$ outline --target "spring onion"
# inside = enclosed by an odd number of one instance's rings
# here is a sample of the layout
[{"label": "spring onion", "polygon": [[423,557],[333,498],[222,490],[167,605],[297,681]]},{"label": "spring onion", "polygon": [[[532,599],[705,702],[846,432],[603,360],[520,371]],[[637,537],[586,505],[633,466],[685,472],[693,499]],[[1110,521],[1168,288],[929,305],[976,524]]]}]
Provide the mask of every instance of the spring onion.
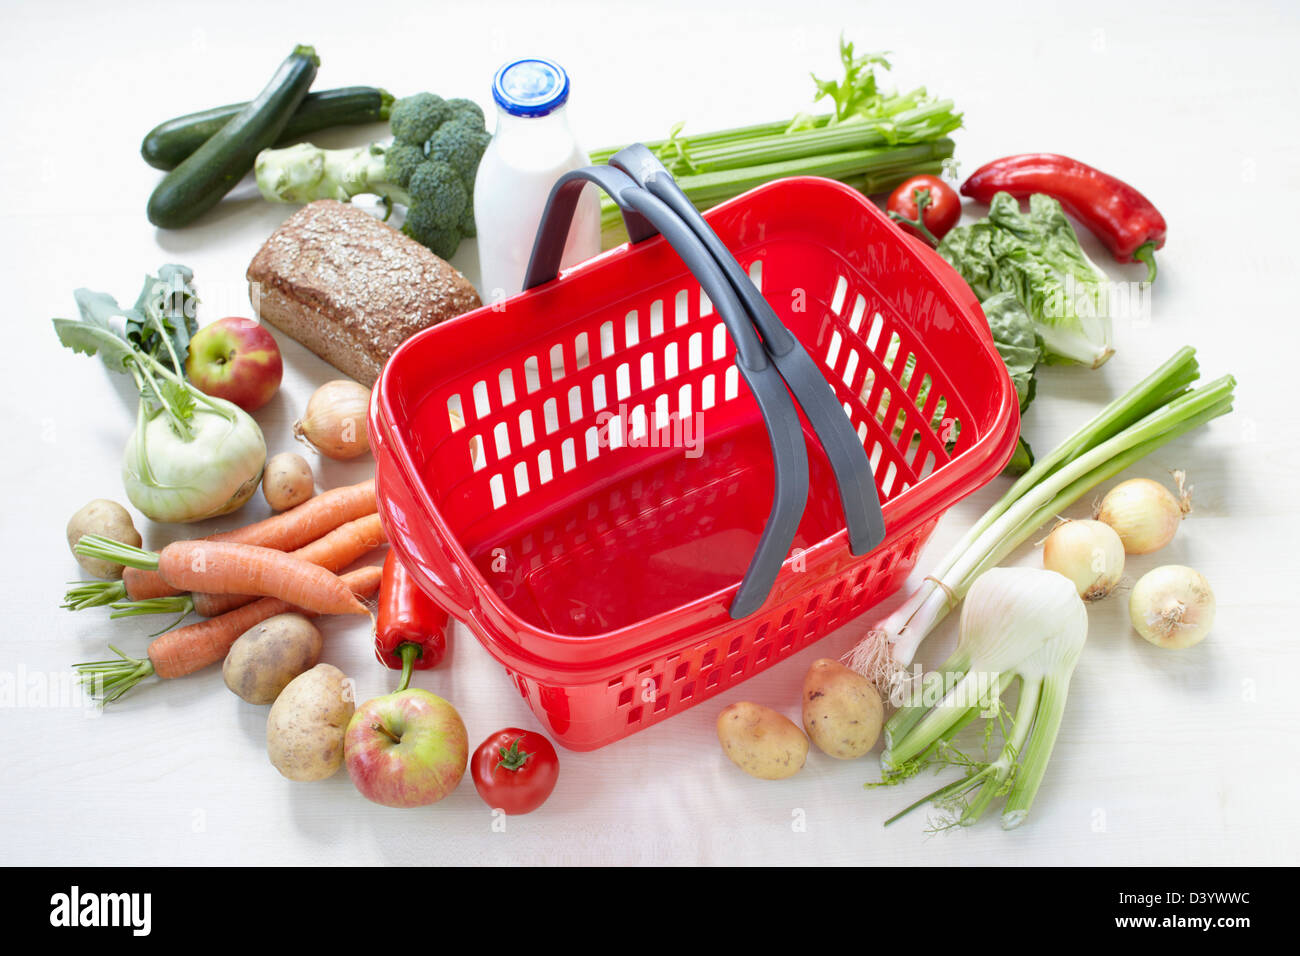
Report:
[{"label": "spring onion", "polygon": [[[1007,795],[1001,822],[1006,830],[1023,823],[1041,783],[1060,727],[1072,674],[1086,640],[1088,620],[1085,608],[1070,581],[1054,572],[1029,568],[995,568],[983,574],[972,586],[962,611],[960,636],[956,652],[934,673],[942,679],[943,694],[932,706],[918,693],[886,724],[886,748],[881,758],[885,784],[901,782],[932,764],[964,766],[964,777],[935,791],[890,819],[889,824],[924,802],[933,802],[950,813],[950,823],[968,825],[976,822],[998,796]],[[1003,746],[994,759],[974,759],[956,749],[951,741],[956,732],[982,714],[1002,731]],[[1014,717],[1008,722],[1002,711],[1001,696],[1018,678],[1021,687]]]},{"label": "spring onion", "polygon": [[898,691],[918,647],[965,594],[980,575],[996,565],[1052,517],[1097,485],[1175,438],[1231,410],[1235,380],[1228,375],[1194,389],[1188,387],[1199,375],[1194,349],[1185,347],[1147,378],[1114,401],[1049,454],[1039,459],[973,526],[897,611],[871,629],[845,657],[849,666],[881,687]]}]

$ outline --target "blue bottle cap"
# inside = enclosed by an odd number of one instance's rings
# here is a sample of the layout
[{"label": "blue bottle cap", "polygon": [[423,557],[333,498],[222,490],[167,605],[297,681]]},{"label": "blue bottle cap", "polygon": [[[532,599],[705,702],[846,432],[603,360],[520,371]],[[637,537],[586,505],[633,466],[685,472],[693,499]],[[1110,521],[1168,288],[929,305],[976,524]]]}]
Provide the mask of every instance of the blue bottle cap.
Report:
[{"label": "blue bottle cap", "polygon": [[496,103],[508,114],[523,117],[540,117],[553,111],[566,103],[569,90],[569,79],[562,67],[552,61],[538,58],[528,58],[507,63],[496,73],[493,83],[493,96]]}]

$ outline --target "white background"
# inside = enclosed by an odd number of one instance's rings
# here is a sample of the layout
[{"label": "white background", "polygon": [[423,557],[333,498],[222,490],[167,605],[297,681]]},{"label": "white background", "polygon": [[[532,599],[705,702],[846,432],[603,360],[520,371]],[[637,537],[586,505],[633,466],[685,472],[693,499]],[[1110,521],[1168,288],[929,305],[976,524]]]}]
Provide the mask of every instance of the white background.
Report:
[{"label": "white background", "polygon": [[[810,102],[809,70],[832,76],[841,29],[862,48],[893,50],[894,82],[952,96],[967,116],[956,151],[966,173],[995,156],[1041,149],[1071,154],[1133,182],[1161,207],[1171,226],[1148,319],[1116,323],[1117,356],[1100,371],[1046,368],[1024,432],[1043,451],[1182,344],[1196,345],[1207,379],[1232,370],[1240,380],[1237,412],[1133,469],[1153,477],[1184,467],[1195,485],[1195,513],[1166,552],[1129,562],[1132,576],[1160,563],[1191,563],[1213,582],[1220,611],[1212,636],[1194,650],[1163,652],[1129,631],[1123,598],[1096,607],[1052,765],[1028,824],[1007,834],[991,818],[973,829],[928,836],[924,812],[882,830],[882,820],[935,784],[927,778],[887,792],[861,788],[877,774],[875,757],[844,764],[814,752],[796,779],[752,781],[720,755],[712,723],[723,704],[751,698],[798,718],[799,683],[812,659],[842,654],[866,628],[867,616],[727,694],[595,754],[562,753],[561,783],[547,806],[497,832],[468,779],[439,806],[399,812],[367,803],[342,773],[321,784],[289,784],[266,761],[264,711],[232,696],[216,669],[176,682],[145,685],[101,715],[23,697],[0,712],[0,860],[11,863],[303,863],[324,864],[502,863],[1135,864],[1294,863],[1300,855],[1297,674],[1296,338],[1297,135],[1294,81],[1300,18],[1287,4],[1036,4],[770,3],[541,4],[178,2],[16,4],[5,0],[0,40],[5,323],[2,478],[8,506],[0,510],[6,602],[0,673],[56,675],[114,644],[143,653],[150,624],[58,609],[64,583],[80,576],[63,540],[66,518],[90,497],[124,498],[117,468],[134,416],[134,397],[97,362],[59,348],[48,319],[73,312],[72,290],[83,285],[132,302],[144,274],[171,260],[192,265],[205,300],[200,321],[248,311],[242,274],[260,243],[290,210],[260,202],[246,184],[197,226],[157,232],[143,216],[157,174],[136,153],[145,130],[175,114],[250,97],[297,41],[315,43],[323,61],[316,88],[362,83],[489,101],[490,75],[504,58],[541,52],[571,70],[573,122],[590,146],[661,136],[678,119],[701,131],[788,116]],[[416,679],[460,708],[473,744],[504,725],[537,726],[500,669],[462,627],[445,665]],[[272,453],[293,447],[289,427],[316,385],[338,374],[283,336],[285,386],[258,415]],[[364,625],[329,621],[325,658],[356,677],[363,698],[387,691],[393,676],[375,663]],[[912,584],[1003,487],[997,483],[948,513],[921,559]],[[324,487],[364,478],[370,462],[317,468]],[[1116,265],[1087,234],[1084,245],[1116,278],[1139,279],[1142,267]],[[956,636],[951,620],[924,649],[927,662],[942,659]],[[364,142],[378,127],[318,137],[325,146]],[[136,519],[150,545],[182,534]],[[475,276],[474,243],[463,245],[455,264]],[[237,521],[267,513],[260,496]],[[1038,562],[1028,546],[1012,560]]]}]

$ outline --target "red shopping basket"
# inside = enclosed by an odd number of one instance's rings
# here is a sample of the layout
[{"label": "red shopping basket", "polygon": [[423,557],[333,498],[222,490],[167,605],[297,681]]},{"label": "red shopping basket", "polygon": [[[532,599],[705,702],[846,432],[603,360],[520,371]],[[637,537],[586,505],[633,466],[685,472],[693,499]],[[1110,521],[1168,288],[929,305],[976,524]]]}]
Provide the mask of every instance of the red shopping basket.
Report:
[{"label": "red shopping basket", "polygon": [[852,554],[834,478],[822,446],[808,440],[809,495],[790,550],[762,607],[737,621],[728,612],[773,506],[773,454],[758,404],[739,380],[733,341],[683,259],[660,237],[621,247],[567,271],[558,280],[436,326],[408,340],[388,361],[374,390],[370,422],[381,516],[392,546],[418,583],[449,613],[465,622],[508,673],[550,733],[569,749],[592,750],[679,712],[781,660],[857,616],[902,584],[943,510],[996,475],[1013,451],[1019,426],[1015,393],[977,302],[957,274],[926,248],[908,238],[858,192],[830,180],[797,177],[765,185],[711,210],[705,218],[820,368],[866,449],[887,529],[883,544],[865,555]]}]

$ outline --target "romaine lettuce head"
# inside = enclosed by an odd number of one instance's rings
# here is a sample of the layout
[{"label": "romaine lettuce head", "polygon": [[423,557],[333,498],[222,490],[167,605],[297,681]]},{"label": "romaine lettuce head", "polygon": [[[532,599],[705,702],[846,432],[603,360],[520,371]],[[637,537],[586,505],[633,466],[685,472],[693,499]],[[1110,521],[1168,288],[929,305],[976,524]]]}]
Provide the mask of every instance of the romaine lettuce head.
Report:
[{"label": "romaine lettuce head", "polygon": [[1022,413],[1032,400],[1034,393],[1034,368],[1042,358],[1042,351],[1033,322],[1025,308],[1013,292],[1000,292],[983,301],[982,307],[992,333],[995,345],[1009,372],[1016,390]]},{"label": "romaine lettuce head", "polygon": [[1030,196],[1028,213],[1022,213],[1015,197],[1002,191],[994,196],[986,219],[948,232],[937,251],[960,273],[981,301],[1003,292],[1013,293],[1029,314],[1047,362],[1079,363],[1096,368],[1112,356],[1109,278],[1085,254],[1058,201],[1042,193]]}]

